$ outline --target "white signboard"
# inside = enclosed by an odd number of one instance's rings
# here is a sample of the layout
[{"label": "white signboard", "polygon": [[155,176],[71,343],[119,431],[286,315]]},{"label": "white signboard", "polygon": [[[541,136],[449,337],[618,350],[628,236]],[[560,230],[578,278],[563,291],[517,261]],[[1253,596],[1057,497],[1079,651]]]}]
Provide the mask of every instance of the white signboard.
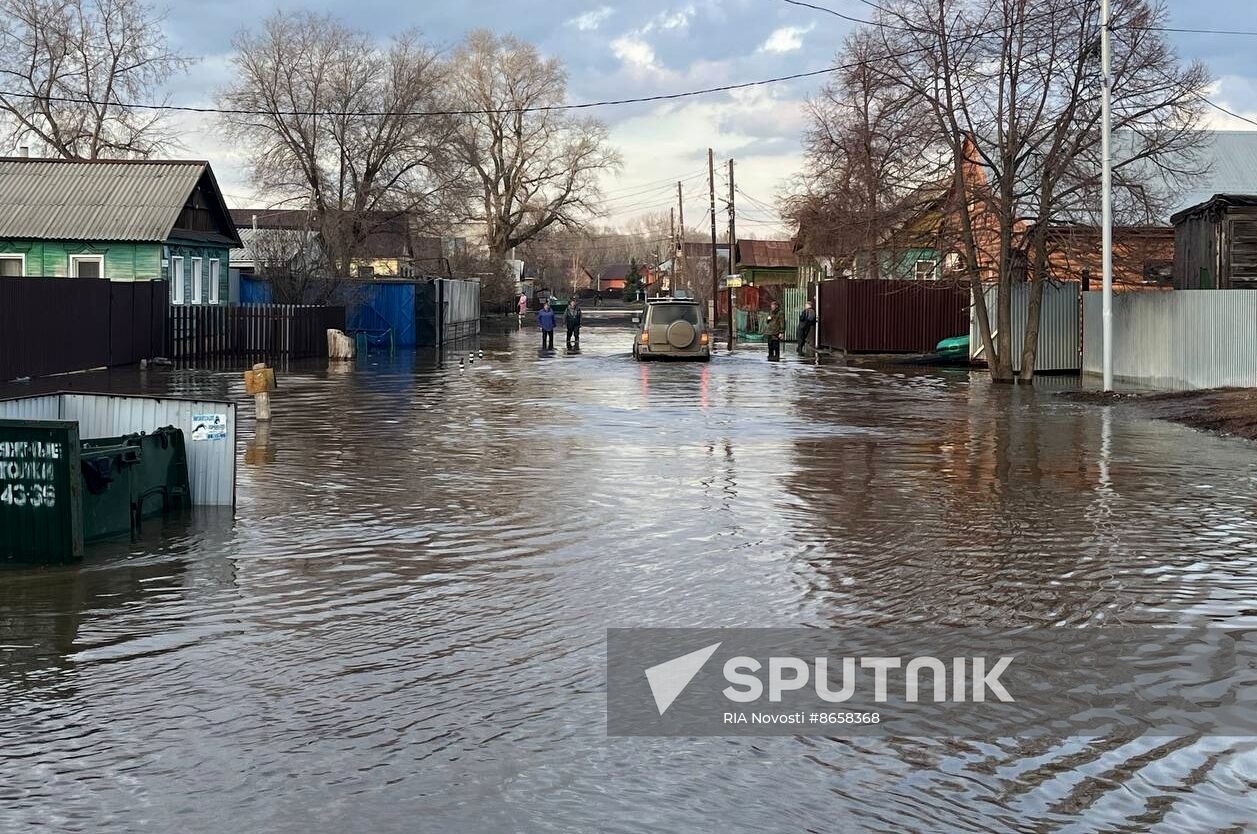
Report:
[{"label": "white signboard", "polygon": [[192,419],[192,428],[191,437],[192,441],[208,441],[225,440],[227,436],[227,414],[193,414]]}]

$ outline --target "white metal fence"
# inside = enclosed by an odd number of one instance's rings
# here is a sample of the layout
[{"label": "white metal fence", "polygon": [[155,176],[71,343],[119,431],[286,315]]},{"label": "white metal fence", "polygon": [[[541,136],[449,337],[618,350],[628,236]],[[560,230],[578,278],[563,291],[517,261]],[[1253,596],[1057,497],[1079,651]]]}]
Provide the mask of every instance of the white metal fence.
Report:
[{"label": "white metal fence", "polygon": [[[193,504],[201,506],[235,506],[235,481],[236,405],[230,402],[67,392],[0,401],[0,419],[78,421],[80,439],[90,439],[119,436],[171,426],[182,429],[184,434]],[[215,416],[221,420],[220,428],[205,427]]]},{"label": "white metal fence", "polygon": [[[1115,378],[1166,388],[1202,388],[1226,386],[1257,387],[1257,290],[1185,290],[1176,291],[1116,293],[1113,300],[1113,352]],[[1102,374],[1102,297],[1100,292],[1085,293],[1084,373]]]},{"label": "white metal fence", "polygon": [[480,283],[476,281],[457,279],[437,279],[439,283],[439,296],[443,309],[443,316],[440,341],[455,340],[478,334],[480,321]]},{"label": "white metal fence", "polygon": [[[1043,289],[1035,370],[1044,372],[1061,371],[1077,371],[1081,368],[1079,283],[1075,282],[1045,283]],[[1012,367],[1015,373],[1020,371],[1021,354],[1025,331],[1030,290],[1030,284],[1022,283],[1013,286],[1012,306]],[[976,314],[971,312],[970,359],[984,359]],[[988,285],[985,289],[985,297],[992,328],[997,327],[995,318],[997,285]]]}]

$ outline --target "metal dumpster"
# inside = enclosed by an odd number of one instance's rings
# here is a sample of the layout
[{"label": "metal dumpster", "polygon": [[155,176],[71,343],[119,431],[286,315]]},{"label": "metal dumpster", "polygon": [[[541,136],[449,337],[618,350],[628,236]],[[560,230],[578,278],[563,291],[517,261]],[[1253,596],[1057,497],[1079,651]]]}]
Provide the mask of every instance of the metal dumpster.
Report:
[{"label": "metal dumpster", "polygon": [[120,437],[81,441],[80,466],[83,482],[84,537],[86,541],[114,534],[138,531],[143,518],[189,507],[191,503],[186,454],[182,432],[172,427],[166,427],[147,434],[133,434]]},{"label": "metal dumpster", "polygon": [[85,542],[105,536],[137,531],[143,518],[192,506],[183,431],[172,427],[118,437],[79,440],[79,423],[66,421],[0,420],[0,563],[58,563],[82,557]]}]

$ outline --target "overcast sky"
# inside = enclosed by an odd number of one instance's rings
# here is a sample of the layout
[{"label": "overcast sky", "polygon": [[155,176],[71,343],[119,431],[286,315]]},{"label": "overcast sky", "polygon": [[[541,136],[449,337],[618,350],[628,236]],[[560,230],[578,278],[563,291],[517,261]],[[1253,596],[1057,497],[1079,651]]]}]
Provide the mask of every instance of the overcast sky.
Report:
[{"label": "overcast sky", "polygon": [[[629,3],[516,0],[322,0],[178,0],[172,6],[167,28],[176,47],[202,57],[198,67],[170,87],[174,104],[210,104],[214,90],[228,80],[231,36],[241,28],[253,26],[276,8],[305,8],[329,13],[383,38],[402,27],[416,26],[434,43],[449,49],[471,28],[486,27],[516,35],[563,59],[569,73],[569,101],[576,102],[667,93],[822,69],[831,62],[851,24],[830,15],[775,0],[639,0]],[[675,179],[686,179],[686,217],[692,224],[706,212],[706,147],[714,147],[718,167],[734,156],[738,186],[754,199],[739,198],[740,231],[773,232],[776,218],[768,206],[799,165],[803,102],[824,80],[816,78],[663,104],[600,108],[595,114],[610,126],[612,139],[624,157],[623,171],[605,184],[616,221],[674,205]],[[1257,119],[1257,37],[1176,34],[1172,36],[1183,57],[1204,59],[1218,79],[1214,101]],[[241,153],[219,141],[213,121],[199,117],[183,117],[188,155],[209,158],[231,204],[239,206],[254,202]],[[1257,30],[1256,0],[1168,0],[1173,27]],[[861,18],[869,9],[857,0],[820,0],[816,2]],[[1254,128],[1215,112],[1211,116],[1217,127]]]}]

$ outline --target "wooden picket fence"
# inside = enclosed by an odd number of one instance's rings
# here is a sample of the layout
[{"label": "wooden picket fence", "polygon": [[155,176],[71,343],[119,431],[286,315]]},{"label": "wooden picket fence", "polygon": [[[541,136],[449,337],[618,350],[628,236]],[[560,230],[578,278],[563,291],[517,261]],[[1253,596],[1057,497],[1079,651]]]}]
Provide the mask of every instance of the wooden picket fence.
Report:
[{"label": "wooden picket fence", "polygon": [[345,307],[334,306],[272,304],[251,305],[171,305],[169,318],[172,359],[177,361],[221,357],[275,357],[298,358],[325,357],[327,353],[327,329],[345,329]]}]

